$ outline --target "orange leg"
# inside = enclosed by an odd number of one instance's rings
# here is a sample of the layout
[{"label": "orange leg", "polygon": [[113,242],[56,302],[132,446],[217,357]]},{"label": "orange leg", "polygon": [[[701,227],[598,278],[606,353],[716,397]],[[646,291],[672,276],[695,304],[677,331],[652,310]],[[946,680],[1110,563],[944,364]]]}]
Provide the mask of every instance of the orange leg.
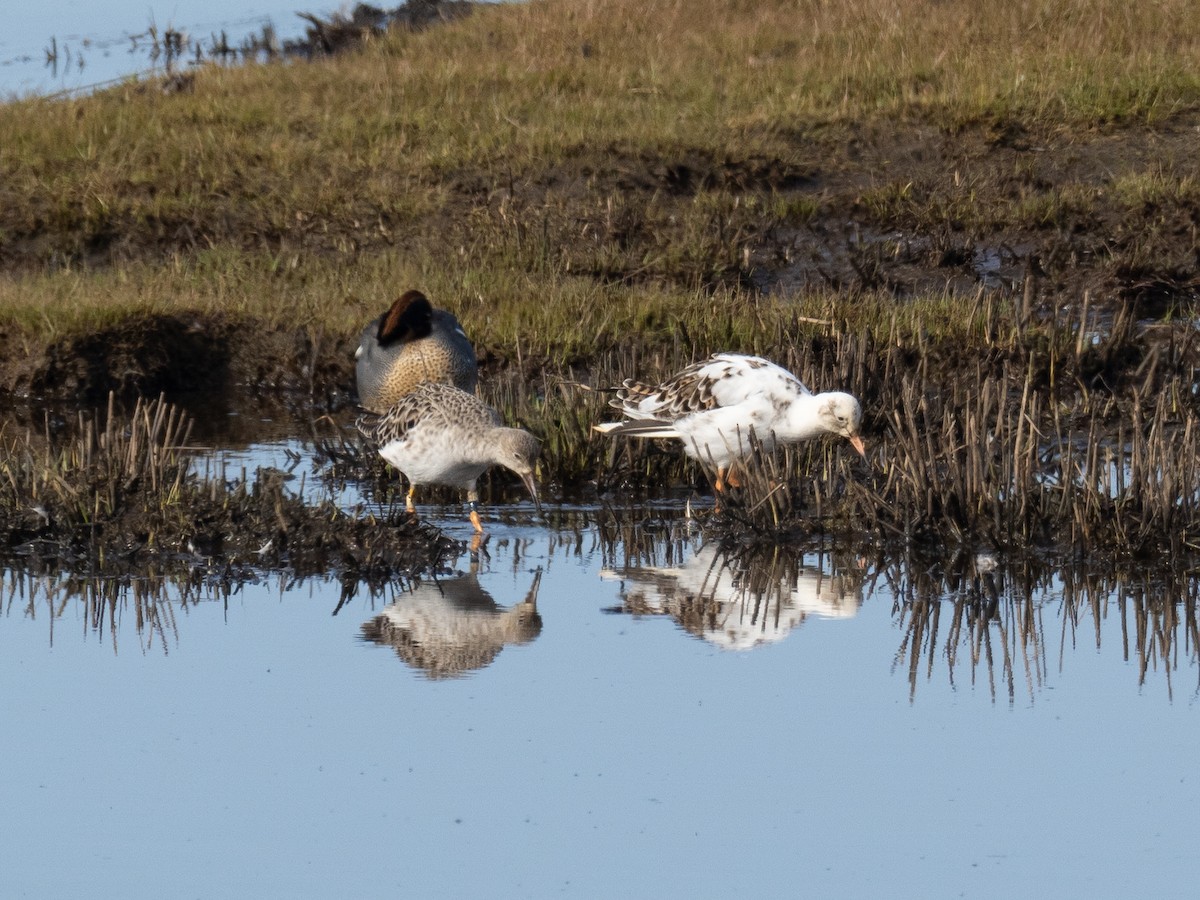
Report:
[{"label": "orange leg", "polygon": [[717,471],[717,477],[713,488],[719,493],[723,493],[727,487],[736,488],[741,487],[742,483],[740,478],[737,474],[736,470],[719,467]]},{"label": "orange leg", "polygon": [[415,484],[411,484],[406,496],[406,509],[409,513],[416,514],[416,509],[413,499],[416,487]]}]

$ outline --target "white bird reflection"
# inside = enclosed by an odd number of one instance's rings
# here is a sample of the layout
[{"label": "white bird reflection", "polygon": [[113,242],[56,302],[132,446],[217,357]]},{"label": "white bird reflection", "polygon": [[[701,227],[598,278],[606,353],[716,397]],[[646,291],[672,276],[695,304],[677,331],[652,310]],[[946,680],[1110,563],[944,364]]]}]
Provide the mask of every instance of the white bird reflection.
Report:
[{"label": "white bird reflection", "polygon": [[801,557],[776,547],[765,551],[724,551],[713,543],[700,548],[686,563],[677,567],[628,567],[621,571],[604,569],[600,577],[621,582],[622,606],[611,611],[642,615],[670,615],[688,632],[723,649],[740,651],[780,641],[809,617],[848,618],[856,615],[861,604],[861,578],[856,575],[835,575],[803,566]]},{"label": "white bird reflection", "polygon": [[489,665],[507,644],[527,644],[542,632],[542,619],[536,608],[537,595],[542,573],[539,567],[525,599],[509,608],[501,607],[480,584],[474,569],[469,573],[422,583],[399,597],[361,627],[363,638],[381,645],[391,645],[400,658],[433,680],[460,677]]}]

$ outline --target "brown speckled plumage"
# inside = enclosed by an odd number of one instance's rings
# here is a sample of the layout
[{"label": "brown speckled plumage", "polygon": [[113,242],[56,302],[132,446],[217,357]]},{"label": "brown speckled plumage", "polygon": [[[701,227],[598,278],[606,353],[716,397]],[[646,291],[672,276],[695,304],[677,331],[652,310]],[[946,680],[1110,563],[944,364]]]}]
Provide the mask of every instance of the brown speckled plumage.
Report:
[{"label": "brown speckled plumage", "polygon": [[400,296],[387,311],[364,329],[356,355],[356,378],[360,404],[370,411],[381,413],[389,409],[403,396],[411,392],[418,384],[428,381],[448,383],[468,392],[474,392],[477,379],[477,365],[475,353],[458,320],[449,312],[434,308],[420,291],[410,290]]},{"label": "brown speckled plumage", "polygon": [[542,632],[542,620],[536,605],[541,573],[540,568],[524,601],[506,609],[500,606],[480,584],[475,572],[416,584],[361,627],[364,638],[383,645],[390,644],[402,660],[435,679],[457,677],[490,664],[505,646],[529,643]]},{"label": "brown speckled plumage", "polygon": [[450,385],[437,382],[426,382],[418,385],[381,416],[363,416],[357,424],[366,439],[376,445],[381,456],[409,479],[408,508],[415,512],[411,497],[419,484],[441,484],[465,490],[472,506],[471,520],[477,531],[482,531],[475,508],[478,498],[476,483],[479,476],[494,465],[503,465],[520,477],[537,504],[538,498],[533,473],[540,447],[538,439],[522,429],[504,427],[501,415],[473,395]]}]

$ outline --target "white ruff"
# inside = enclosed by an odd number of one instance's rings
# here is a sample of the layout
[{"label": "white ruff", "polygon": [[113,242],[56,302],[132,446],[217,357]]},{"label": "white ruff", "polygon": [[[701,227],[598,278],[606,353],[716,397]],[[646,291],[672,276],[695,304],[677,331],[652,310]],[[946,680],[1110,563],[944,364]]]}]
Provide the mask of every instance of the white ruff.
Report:
[{"label": "white ruff", "polygon": [[778,443],[796,443],[827,433],[841,434],[856,442],[862,414],[857,399],[840,392],[813,394],[790,372],[760,357],[722,353],[687,368],[658,386],[627,381],[611,405],[621,410],[628,421],[599,424],[597,430],[612,434],[680,439],[688,456],[710,462],[722,469],[752,452],[752,435],[767,452]]}]

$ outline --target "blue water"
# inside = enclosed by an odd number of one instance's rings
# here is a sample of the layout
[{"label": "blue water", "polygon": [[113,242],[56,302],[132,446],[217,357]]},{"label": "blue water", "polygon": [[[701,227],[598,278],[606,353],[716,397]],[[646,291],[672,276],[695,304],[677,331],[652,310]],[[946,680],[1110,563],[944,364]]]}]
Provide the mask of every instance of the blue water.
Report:
[{"label": "blue water", "polygon": [[[322,0],[310,4],[292,0],[126,0],[42,0],[36,3],[6,4],[0,40],[0,97],[83,89],[150,70],[156,63],[148,57],[149,38],[141,37],[136,48],[131,36],[144,35],[152,25],[162,34],[168,27],[183,31],[207,48],[212,36],[225,31],[230,44],[237,47],[245,37],[260,34],[266,24],[272,27],[280,39],[302,37],[307,23],[296,15],[299,11],[328,16],[340,4]],[[47,52],[53,46],[58,50],[57,66],[47,63]]]},{"label": "blue water", "polygon": [[[977,572],[958,587],[830,547],[764,572],[727,563],[675,514],[655,539],[631,547],[604,539],[606,510],[557,511],[533,523],[526,507],[488,511],[491,537],[477,559],[464,551],[441,577],[344,598],[342,581],[268,574],[227,594],[217,583],[183,587],[147,575],[126,584],[0,573],[0,806],[4,825],[0,897],[680,897],[1070,897],[1189,896],[1193,892],[1199,678],[1194,600],[1169,605],[1180,621],[1150,615],[1140,636],[1137,602],[1117,587],[1069,602],[1061,578],[1026,592]],[[205,35],[225,27],[234,41],[270,20],[282,35],[303,31],[296,9],[329,12],[325,5],[177,1],[169,5],[54,1],[8,9],[0,42],[0,95],[79,88],[146,68],[127,38],[153,21]],[[54,73],[43,64],[50,37],[86,62]],[[426,509],[455,537],[470,537],[460,510]],[[289,465],[282,445],[257,449],[246,464]],[[972,618],[990,595],[997,611],[979,627]]]},{"label": "blue water", "polygon": [[[1022,599],[1012,583],[976,573],[954,588],[928,593],[900,567],[824,548],[763,570],[729,563],[680,518],[656,512],[655,538],[632,547],[604,536],[607,511],[559,511],[551,501],[547,522],[531,522],[526,508],[491,509],[483,553],[460,555],[440,577],[343,598],[340,580],[265,576],[227,596],[216,586],[181,589],[146,578],[103,598],[62,581],[6,574],[0,584],[0,802],[6,825],[0,895],[7,897],[915,896],[953,897],[1190,895],[1194,881],[1198,672],[1194,612],[1142,645],[1171,650],[1139,663],[1136,604],[1117,595],[1069,604],[1055,582]],[[977,590],[998,600],[997,613],[982,630],[953,632],[950,619],[972,606]],[[912,639],[913,601],[940,614],[936,636]],[[470,531],[458,508],[429,508],[433,521],[464,540]],[[699,595],[710,615],[689,618]]]}]

